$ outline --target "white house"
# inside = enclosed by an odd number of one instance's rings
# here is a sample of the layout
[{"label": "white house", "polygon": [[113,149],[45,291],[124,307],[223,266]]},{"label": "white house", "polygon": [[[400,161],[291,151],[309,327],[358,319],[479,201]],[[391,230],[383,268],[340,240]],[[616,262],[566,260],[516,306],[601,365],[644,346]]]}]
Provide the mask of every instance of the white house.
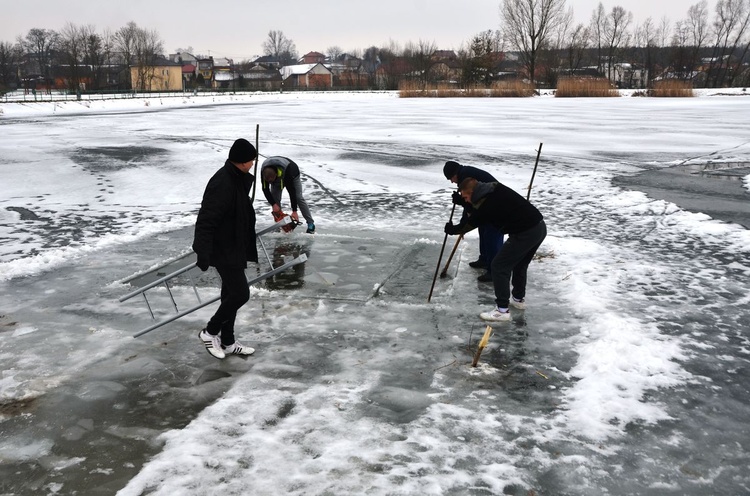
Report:
[{"label": "white house", "polygon": [[333,87],[333,73],[321,63],[315,63],[313,64],[305,64],[285,66],[280,69],[284,88],[329,88]]}]

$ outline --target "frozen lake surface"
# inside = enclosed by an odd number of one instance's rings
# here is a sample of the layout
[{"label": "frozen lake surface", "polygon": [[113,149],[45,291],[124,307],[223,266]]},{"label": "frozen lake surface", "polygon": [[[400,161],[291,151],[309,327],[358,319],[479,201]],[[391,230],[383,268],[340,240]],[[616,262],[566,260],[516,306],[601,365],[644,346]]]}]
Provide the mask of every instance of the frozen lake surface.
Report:
[{"label": "frozen lake surface", "polygon": [[[0,361],[0,494],[489,494],[664,495],[744,494],[750,492],[750,271],[748,217],[749,97],[731,96],[678,99],[402,99],[388,93],[259,95],[150,101],[4,105],[0,117]],[[318,223],[317,235],[270,233],[264,241],[275,264],[305,252],[308,262],[251,289],[251,299],[238,316],[238,337],[258,350],[252,357],[214,360],[196,338],[212,306],[135,339],[132,335],[152,322],[140,301],[117,302],[135,287],[121,281],[187,251],[203,188],[237,137],[253,138],[259,123],[261,155],[288,155],[300,164],[305,191]],[[492,290],[467,263],[478,255],[474,232],[461,243],[446,278],[438,280],[430,304],[427,300],[450,211],[451,184],[441,174],[445,159],[483,168],[525,195],[539,143],[545,143],[530,199],[544,215],[550,232],[529,272],[528,309],[496,327],[478,368],[469,367],[484,326],[477,314],[493,306]],[[202,298],[217,295],[216,274],[194,273]],[[173,290],[180,307],[194,304],[193,288],[181,282]],[[271,223],[270,210],[258,190],[255,202],[260,228]],[[160,316],[172,311],[164,290],[152,297]],[[727,170],[718,177],[690,173]],[[263,260],[249,275],[269,268]],[[455,240],[449,237],[443,264]]]}]

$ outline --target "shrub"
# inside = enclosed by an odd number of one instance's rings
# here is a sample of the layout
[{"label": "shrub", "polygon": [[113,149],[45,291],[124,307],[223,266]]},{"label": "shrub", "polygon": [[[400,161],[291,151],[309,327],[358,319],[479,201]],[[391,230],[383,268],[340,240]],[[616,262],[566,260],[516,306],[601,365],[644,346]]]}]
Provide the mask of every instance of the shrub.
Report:
[{"label": "shrub", "polygon": [[559,78],[557,88],[555,94],[556,97],[615,97],[620,96],[617,90],[607,78]]},{"label": "shrub", "polygon": [[649,96],[658,97],[690,97],[694,96],[692,85],[689,81],[678,80],[676,79],[669,79],[655,82],[649,92]]},{"label": "shrub", "polygon": [[464,89],[460,88],[455,85],[445,83],[441,83],[430,85],[425,85],[419,82],[413,81],[405,81],[399,84],[399,96],[403,98],[418,97],[435,97],[439,98],[456,97],[526,97],[533,96],[535,93],[533,86],[519,80],[513,81],[503,81],[493,83],[489,88],[482,86],[474,86]]}]

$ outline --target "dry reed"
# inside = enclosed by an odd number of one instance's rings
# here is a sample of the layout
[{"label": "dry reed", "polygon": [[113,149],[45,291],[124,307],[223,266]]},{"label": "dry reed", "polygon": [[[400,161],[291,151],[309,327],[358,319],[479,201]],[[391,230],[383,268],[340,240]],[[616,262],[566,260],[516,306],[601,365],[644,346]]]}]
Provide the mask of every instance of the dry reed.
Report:
[{"label": "dry reed", "polygon": [[530,84],[515,80],[517,81],[502,81],[493,83],[489,88],[485,87],[475,86],[463,89],[453,85],[443,83],[426,85],[420,82],[410,81],[404,82],[399,85],[399,95],[401,98],[428,97],[440,98],[463,97],[529,97],[535,94],[534,88]]},{"label": "dry reed", "polygon": [[616,88],[605,78],[559,78],[557,88],[555,94],[556,97],[615,97],[620,96]]},{"label": "dry reed", "polygon": [[655,82],[652,88],[648,91],[649,96],[658,97],[693,97],[694,95],[693,88],[691,82],[687,81],[672,79],[667,80],[663,80]]}]

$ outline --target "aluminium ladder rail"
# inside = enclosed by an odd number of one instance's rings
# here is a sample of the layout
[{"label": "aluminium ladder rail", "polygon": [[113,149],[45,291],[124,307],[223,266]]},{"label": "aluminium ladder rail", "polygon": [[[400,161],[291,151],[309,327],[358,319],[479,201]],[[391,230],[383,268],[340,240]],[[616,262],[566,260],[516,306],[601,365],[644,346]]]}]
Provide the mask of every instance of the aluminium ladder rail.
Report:
[{"label": "aluminium ladder rail", "polygon": [[[142,295],[153,320],[156,318],[146,295],[147,291],[161,285],[165,286],[175,310],[176,314],[160,321],[136,333],[133,337],[138,337],[195,311],[219,300],[221,296],[217,296],[207,301],[202,302],[193,278],[188,274],[194,292],[198,300],[198,304],[180,312],[169,285],[170,280],[192,269],[198,265],[194,262],[179,269],[119,298],[120,303],[140,294]],[[269,278],[307,260],[307,256],[303,253],[294,259],[274,269],[260,236],[269,232],[277,230],[292,221],[286,217],[270,226],[256,232],[256,236],[271,267],[269,271],[248,281],[248,286]],[[189,252],[180,256],[171,259],[159,266],[142,273],[132,276],[122,281],[124,283],[131,281],[147,273],[151,273],[189,256],[193,252]]]}]

